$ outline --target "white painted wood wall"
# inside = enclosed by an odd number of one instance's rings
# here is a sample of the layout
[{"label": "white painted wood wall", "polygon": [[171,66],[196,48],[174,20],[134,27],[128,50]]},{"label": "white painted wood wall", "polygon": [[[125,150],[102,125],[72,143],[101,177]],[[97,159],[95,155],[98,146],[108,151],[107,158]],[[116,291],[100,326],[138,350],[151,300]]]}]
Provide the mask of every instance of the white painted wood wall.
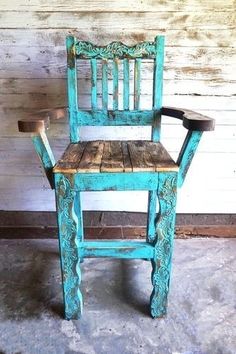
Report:
[{"label": "white painted wood wall", "polygon": [[[233,0],[220,1],[188,0],[184,1],[122,0],[116,1],[96,0],[0,0],[0,153],[0,210],[55,210],[54,195],[51,191],[35,154],[29,137],[17,132],[17,120],[25,116],[27,111],[66,104],[65,72],[66,62],[64,41],[67,34],[76,34],[79,38],[102,44],[115,40],[121,40],[130,44],[143,40],[152,40],[156,34],[166,34],[166,53],[164,79],[164,105],[190,108],[215,118],[217,125],[214,133],[205,133],[184,185],[178,196],[178,213],[236,213],[236,99],[236,51],[235,6]],[[83,204],[85,209],[145,211],[146,205],[146,192],[132,193],[127,197],[127,192],[117,192],[93,193],[83,194]],[[84,139],[103,138],[146,138],[149,133],[148,128],[134,128],[129,132],[121,128],[105,128],[98,132],[84,127],[83,132]],[[185,131],[177,121],[165,119],[166,123],[163,129],[163,140],[172,155],[176,157]],[[50,130],[51,142],[57,158],[67,143],[68,132],[65,124],[59,123]],[[150,72],[146,69],[144,81],[146,100],[148,98],[150,79]],[[86,71],[81,74],[86,79]],[[86,84],[84,91],[86,101]],[[80,82],[85,84],[86,80]]]}]

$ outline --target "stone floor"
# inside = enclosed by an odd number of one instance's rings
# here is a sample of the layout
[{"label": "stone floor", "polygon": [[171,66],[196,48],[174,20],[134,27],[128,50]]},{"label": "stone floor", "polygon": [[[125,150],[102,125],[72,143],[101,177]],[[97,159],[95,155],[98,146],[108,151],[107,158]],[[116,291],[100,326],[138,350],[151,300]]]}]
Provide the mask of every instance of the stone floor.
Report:
[{"label": "stone floor", "polygon": [[0,353],[9,354],[42,354],[80,353],[87,354],[99,353],[120,354],[142,353],[153,354],[221,354],[236,353],[236,278],[235,274],[236,264],[236,240],[224,239],[194,239],[190,240],[176,240],[168,316],[164,319],[154,320],[148,316],[148,301],[151,290],[150,277],[150,262],[135,260],[88,259],[82,264],[84,301],[85,305],[83,318],[79,321],[67,321],[62,319],[62,295],[60,285],[60,270],[57,244],[56,240],[1,240],[0,285]]}]

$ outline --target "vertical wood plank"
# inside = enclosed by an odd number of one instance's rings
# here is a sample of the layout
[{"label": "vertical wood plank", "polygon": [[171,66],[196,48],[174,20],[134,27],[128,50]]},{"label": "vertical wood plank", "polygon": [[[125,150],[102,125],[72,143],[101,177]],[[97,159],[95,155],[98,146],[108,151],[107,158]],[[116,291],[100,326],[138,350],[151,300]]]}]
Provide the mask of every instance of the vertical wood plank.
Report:
[{"label": "vertical wood plank", "polygon": [[102,106],[103,110],[107,110],[108,108],[108,64],[107,60],[103,60],[102,65]]},{"label": "vertical wood plank", "polygon": [[82,173],[91,172],[100,172],[100,169],[102,158],[104,146],[104,142],[100,141],[89,141],[91,142],[87,142],[85,149],[82,156],[81,160],[77,169],[77,171]]},{"label": "vertical wood plank", "polygon": [[129,61],[126,57],[124,60],[123,58],[123,106],[124,110],[129,110]]},{"label": "vertical wood plank", "polygon": [[124,166],[124,171],[127,172],[132,172],[132,166],[130,156],[129,154],[127,142],[124,142],[123,140],[122,145],[123,160]]},{"label": "vertical wood plank", "polygon": [[159,112],[159,111],[162,106],[163,84],[163,76],[164,54],[164,36],[158,36],[155,38],[156,50],[156,56],[154,60],[154,65],[153,88],[153,109],[157,111],[155,114],[152,130],[152,139],[155,143],[156,142],[160,140],[160,130],[161,116]]},{"label": "vertical wood plank", "polygon": [[67,58],[67,74],[68,96],[69,114],[70,134],[70,138],[71,142],[79,142],[79,133],[77,125],[78,98],[77,77],[75,49],[76,38],[72,36],[69,36],[66,38]]},{"label": "vertical wood plank", "polygon": [[91,106],[92,110],[96,109],[97,107],[97,64],[96,59],[91,59]]},{"label": "vertical wood plank", "polygon": [[113,62],[113,110],[118,110],[118,104],[119,86],[118,69],[118,59],[116,58]]},{"label": "vertical wood plank", "polygon": [[141,85],[141,60],[142,59],[138,58],[136,60],[135,58],[134,75],[134,108],[135,110],[139,110],[140,108],[140,103]]},{"label": "vertical wood plank", "polygon": [[124,168],[123,155],[122,150],[121,141],[106,141],[104,144],[104,148],[101,166],[101,172],[123,172]]}]

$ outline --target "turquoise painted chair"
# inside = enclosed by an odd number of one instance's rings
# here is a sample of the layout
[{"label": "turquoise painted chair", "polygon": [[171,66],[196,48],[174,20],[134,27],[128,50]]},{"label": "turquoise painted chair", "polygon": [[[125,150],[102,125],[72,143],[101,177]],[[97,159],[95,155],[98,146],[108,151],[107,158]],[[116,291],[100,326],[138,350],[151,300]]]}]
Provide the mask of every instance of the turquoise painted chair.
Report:
[{"label": "turquoise painted chair", "polygon": [[[164,36],[157,36],[153,42],[143,42],[130,47],[118,42],[114,42],[104,47],[95,46],[91,43],[78,40],[70,35],[67,39],[68,107],[41,111],[18,123],[20,132],[32,132],[33,143],[43,165],[51,187],[55,189],[58,221],[63,290],[66,319],[76,319],[81,316],[83,305],[82,294],[80,290],[81,276],[80,261],[87,257],[137,258],[150,260],[152,264],[152,272],[151,277],[153,288],[150,301],[150,309],[152,317],[160,317],[166,314],[174,234],[176,198],[177,187],[182,184],[204,130],[214,130],[214,120],[185,109],[162,107],[162,93],[164,46]],[[146,241],[85,241],[83,233],[83,223],[80,196],[80,191],[125,191],[144,190],[149,192]],[[79,132],[80,126],[141,126],[152,126],[152,137],[150,141],[103,141],[81,142]],[[182,120],[184,126],[188,131],[177,161],[173,160],[160,142],[161,115],[173,117]],[[49,125],[49,120],[65,117],[69,113],[70,143],[60,160],[56,164],[45,133]],[[86,110],[78,107],[77,76],[77,62],[81,59],[89,61],[91,70],[91,108]],[[142,59],[153,59],[153,103],[149,110],[140,110]],[[134,89],[132,110],[130,105],[131,97],[130,82],[131,62],[134,68]],[[109,108],[108,92],[109,68],[112,72],[112,109]],[[98,84],[99,74],[101,78],[102,94],[100,108],[98,100]],[[122,102],[119,101],[120,93],[119,86],[123,81]],[[157,201],[159,205],[159,211],[156,215]],[[102,67],[100,75],[98,63]]]}]

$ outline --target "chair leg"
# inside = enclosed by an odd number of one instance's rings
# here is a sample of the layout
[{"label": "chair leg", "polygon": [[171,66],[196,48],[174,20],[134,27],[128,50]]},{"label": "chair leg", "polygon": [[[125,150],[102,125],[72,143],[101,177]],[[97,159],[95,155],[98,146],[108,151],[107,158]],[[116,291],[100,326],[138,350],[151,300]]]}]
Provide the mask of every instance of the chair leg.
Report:
[{"label": "chair leg", "polygon": [[173,172],[168,173],[159,173],[159,179],[157,195],[158,195],[160,207],[158,217],[156,221],[156,237],[153,243],[155,250],[155,256],[152,262],[152,273],[151,277],[153,286],[153,290],[151,295],[150,304],[151,314],[153,318],[165,316],[167,309],[167,300],[169,288],[172,254],[174,236],[175,220],[176,195],[177,189],[177,173]]},{"label": "chair leg", "polygon": [[80,193],[73,189],[74,181],[73,175],[64,175],[59,173],[55,175],[55,183],[57,207],[57,211],[59,234],[59,238],[60,254],[62,275],[63,291],[65,314],[65,319],[77,319],[81,317],[83,305],[83,301],[82,294],[80,290],[81,277],[80,262],[80,256],[78,252],[78,247],[79,243],[83,238],[83,231],[82,218],[80,204]]},{"label": "chair leg", "polygon": [[151,190],[150,192],[149,190],[148,201],[148,208],[147,227],[147,234],[146,241],[151,243],[156,238],[155,234],[156,234],[155,226],[156,220],[156,214],[157,196],[157,191],[155,190]]}]

